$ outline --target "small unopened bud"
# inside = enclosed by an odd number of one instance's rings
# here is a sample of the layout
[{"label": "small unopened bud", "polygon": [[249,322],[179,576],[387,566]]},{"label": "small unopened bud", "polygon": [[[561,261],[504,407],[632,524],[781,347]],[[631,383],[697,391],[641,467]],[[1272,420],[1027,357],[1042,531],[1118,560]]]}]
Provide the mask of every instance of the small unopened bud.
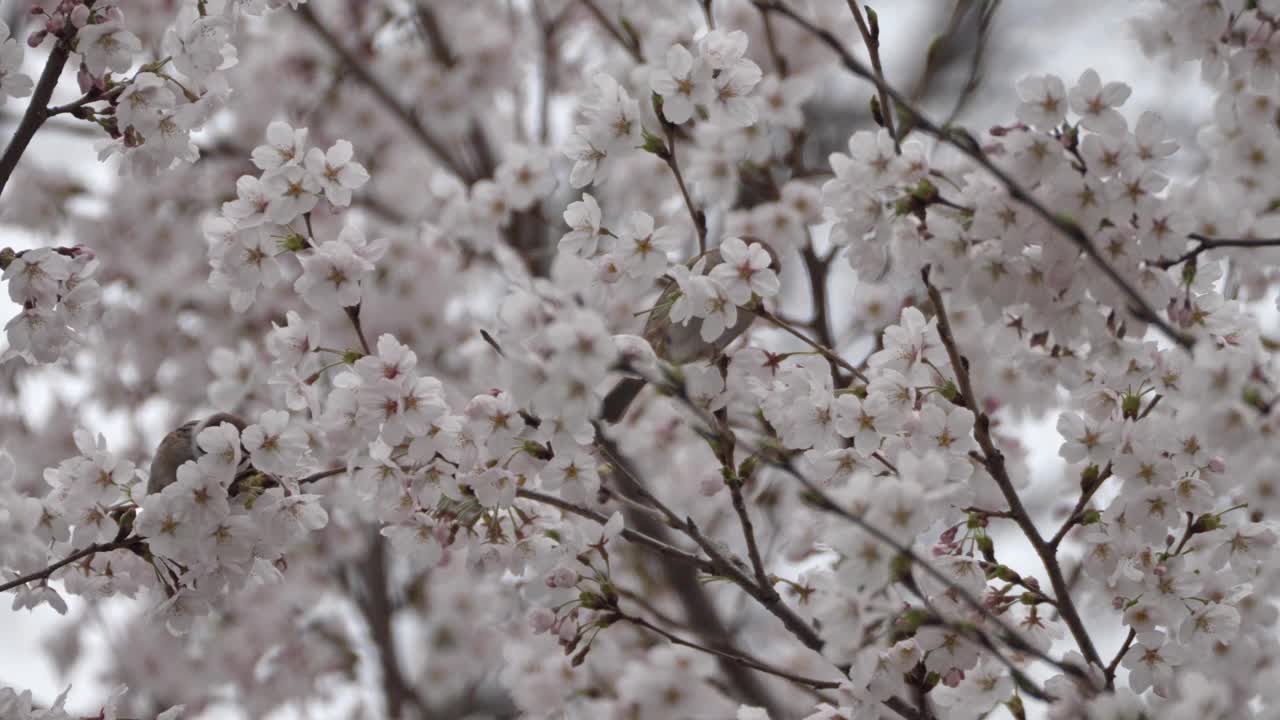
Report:
[{"label": "small unopened bud", "polygon": [[1225,459],[1221,456],[1214,456],[1209,459],[1207,468],[1211,473],[1220,474],[1224,472],[1226,467],[1225,464]]}]

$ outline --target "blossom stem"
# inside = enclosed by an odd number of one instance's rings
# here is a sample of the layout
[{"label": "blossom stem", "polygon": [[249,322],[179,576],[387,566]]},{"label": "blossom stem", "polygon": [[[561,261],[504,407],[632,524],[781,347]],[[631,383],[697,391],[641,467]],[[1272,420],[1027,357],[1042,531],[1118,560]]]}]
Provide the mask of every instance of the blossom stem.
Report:
[{"label": "blossom stem", "polygon": [[948,319],[942,294],[929,279],[929,266],[922,270],[922,276],[935,311],[939,333],[961,390],[961,402],[975,415],[974,436],[982,450],[980,460],[997,485],[1005,499],[1014,520],[1040,557],[1053,586],[1058,609],[1086,660],[1092,664],[1103,667],[1103,663],[1072,600],[1057,557],[1057,547],[1046,541],[1039,532],[1022,502],[1008,473],[1003,454],[995,445],[990,432],[990,418],[981,408],[973,389],[967,364],[958,347]]},{"label": "blossom stem", "polygon": [[50,114],[48,103],[57,84],[70,55],[69,40],[64,37],[59,37],[49,55],[44,68],[32,94],[31,99],[13,136],[5,148],[4,153],[0,158],[0,195],[34,135],[48,118]]},{"label": "blossom stem", "polygon": [[777,12],[801,27],[837,53],[843,66],[852,73],[872,82],[894,102],[896,107],[910,115],[913,127],[957,149],[993,176],[1006,190],[1013,199],[1030,209],[1037,216],[1064,236],[1097,265],[1111,282],[1128,298],[1132,315],[1155,326],[1170,339],[1184,349],[1189,351],[1195,340],[1175,329],[1161,317],[1149,300],[1105,258],[1082,228],[1071,220],[1053,213],[1010,175],[992,161],[976,142],[965,133],[951,132],[934,123],[898,91],[866,67],[846,49],[838,38],[828,30],[819,27],[788,6],[775,0],[752,0],[756,7],[766,12]]}]

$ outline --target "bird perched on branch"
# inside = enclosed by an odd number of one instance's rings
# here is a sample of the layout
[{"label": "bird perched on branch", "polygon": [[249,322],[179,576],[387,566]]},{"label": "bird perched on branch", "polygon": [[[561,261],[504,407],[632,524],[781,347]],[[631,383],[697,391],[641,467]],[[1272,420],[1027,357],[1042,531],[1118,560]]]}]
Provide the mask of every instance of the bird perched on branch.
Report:
[{"label": "bird perched on branch", "polygon": [[147,495],[160,492],[175,481],[178,468],[188,461],[196,460],[205,452],[198,446],[197,437],[204,429],[230,423],[241,432],[248,426],[241,417],[230,413],[218,412],[202,420],[193,420],[182,425],[165,435],[157,447],[153,457],[147,487]]},{"label": "bird perched on branch", "polygon": [[[659,359],[676,366],[703,360],[713,360],[721,354],[725,348],[744,333],[757,316],[751,310],[760,299],[755,297],[737,313],[736,322],[711,342],[702,339],[703,318],[695,317],[686,324],[672,322],[670,318],[671,307],[680,294],[680,286],[669,277],[644,326],[642,337],[648,342]],[[601,418],[610,424],[617,423],[625,415],[631,404],[648,382],[642,377],[624,377],[608,392],[602,402]],[[722,257],[717,247],[688,261],[691,268],[704,259],[708,271],[721,263]],[[768,244],[755,238],[742,238],[746,243],[759,243],[768,252],[771,262],[769,267],[776,273],[781,268],[778,255]]]}]

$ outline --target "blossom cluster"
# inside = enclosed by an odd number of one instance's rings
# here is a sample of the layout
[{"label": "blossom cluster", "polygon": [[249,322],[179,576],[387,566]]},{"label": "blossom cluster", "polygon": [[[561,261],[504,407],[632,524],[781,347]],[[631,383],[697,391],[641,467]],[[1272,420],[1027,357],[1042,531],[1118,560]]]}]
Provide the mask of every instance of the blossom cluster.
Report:
[{"label": "blossom cluster", "polygon": [[[204,428],[169,486],[145,494],[148,452],[80,430],[35,460],[0,453],[0,576],[19,608],[140,597],[133,655],[107,671],[144,713],[178,701],[202,710],[227,699],[226,687],[251,716],[330,697],[318,688],[364,683],[360,663],[379,665],[381,708],[443,716],[512,712],[531,717],[974,718],[1038,706],[1048,718],[1265,717],[1280,706],[1277,541],[1276,365],[1265,312],[1274,300],[1278,70],[1270,61],[1280,20],[1272,3],[1168,1],[1136,25],[1146,50],[1200,63],[1216,103],[1195,141],[1177,136],[1158,111],[1133,107],[1131,87],[1091,68],[1073,79],[1042,73],[1018,80],[1002,123],[981,134],[938,124],[839,43],[860,36],[878,66],[879,17],[859,3],[573,3],[311,4],[249,21],[284,1],[184,2],[171,22],[140,18],[132,35],[115,3],[64,1],[43,9],[43,34],[74,44],[86,97],[72,116],[102,125],[131,166],[200,180],[117,187],[104,220],[155,229],[131,248],[87,219],[74,227],[94,248],[45,248],[0,256],[19,315],[10,325],[8,358],[92,357],[93,399],[140,416],[151,401],[237,413],[249,421]],[[872,82],[874,127],[836,128],[842,148],[814,153],[815,89],[840,67]],[[218,154],[194,165],[197,129],[223,110],[244,121]],[[1035,465],[1019,425],[1048,419],[1058,474]],[[0,690],[0,709],[18,717],[60,717],[15,691]],[[178,246],[173,279],[138,271],[165,244]],[[0,32],[0,92],[20,97],[12,56]],[[268,67],[288,78],[271,102],[247,77]],[[82,340],[96,305],[116,332]],[[512,69],[504,51],[537,59],[538,79]],[[317,30],[315,44],[282,31],[298,17]],[[1177,162],[1202,151],[1204,172],[1185,180]],[[147,37],[161,50],[131,78]],[[497,11],[529,22],[496,30]],[[155,317],[126,333],[140,306]],[[342,22],[359,44],[324,30]],[[238,145],[262,128],[265,144]]]},{"label": "blossom cluster", "polygon": [[8,346],[0,360],[20,357],[29,362],[50,363],[83,341],[83,333],[94,321],[101,296],[101,288],[93,276],[99,265],[92,251],[82,247],[68,248],[37,248],[16,253],[8,249],[0,253],[0,265],[4,266],[3,279],[7,284],[10,299],[22,308],[5,326]]},{"label": "blossom cluster", "polygon": [[372,264],[382,253],[381,243],[368,244],[358,228],[348,227],[336,238],[314,246],[307,230],[293,226],[305,217],[309,224],[310,214],[323,197],[335,209],[350,206],[353,192],[369,181],[366,169],[353,159],[353,149],[349,141],[339,140],[326,150],[307,146],[307,131],[277,120],[267,127],[267,143],[253,148],[253,164],[262,171],[258,177],[243,175],[236,182],[236,199],[224,203],[221,215],[206,219],[203,230],[209,239],[210,285],[229,292],[233,309],[243,311],[252,304],[260,287],[276,285],[283,276],[278,256],[307,249],[311,251],[299,257],[303,270],[294,287],[313,307],[334,299],[345,307],[360,303],[360,280],[374,269]]}]

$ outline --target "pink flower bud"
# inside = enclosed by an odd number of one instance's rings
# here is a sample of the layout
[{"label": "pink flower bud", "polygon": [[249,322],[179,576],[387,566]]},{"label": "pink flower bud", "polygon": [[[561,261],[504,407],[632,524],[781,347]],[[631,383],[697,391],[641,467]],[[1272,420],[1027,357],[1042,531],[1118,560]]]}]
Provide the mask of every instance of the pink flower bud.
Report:
[{"label": "pink flower bud", "polygon": [[65,25],[65,16],[61,15],[56,15],[50,17],[46,22],[46,31],[50,33],[55,34],[61,31]]},{"label": "pink flower bud", "polygon": [[84,5],[77,5],[72,11],[70,15],[71,23],[77,28],[83,27],[88,22],[90,13],[89,8]]},{"label": "pink flower bud", "polygon": [[27,43],[29,47],[34,48],[38,47],[44,40],[47,35],[47,31],[41,30],[42,31],[33,32],[27,39]]},{"label": "pink flower bud", "polygon": [[1226,467],[1225,460],[1222,456],[1214,456],[1209,459],[1208,466],[1209,471],[1216,474],[1220,474],[1224,472]]}]

